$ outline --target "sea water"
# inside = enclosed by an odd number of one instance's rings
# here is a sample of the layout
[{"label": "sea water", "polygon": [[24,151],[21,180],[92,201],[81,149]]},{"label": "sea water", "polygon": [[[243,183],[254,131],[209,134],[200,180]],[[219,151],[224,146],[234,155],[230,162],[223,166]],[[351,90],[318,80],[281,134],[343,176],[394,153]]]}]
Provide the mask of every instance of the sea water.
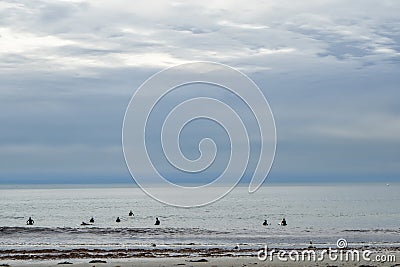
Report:
[{"label": "sea water", "polygon": [[[92,247],[103,248],[128,247],[137,248],[148,247],[153,243],[163,247],[207,246],[218,247],[232,247],[237,245],[247,247],[258,247],[266,244],[271,247],[306,247],[312,239],[314,245],[324,247],[332,245],[340,238],[345,238],[350,245],[389,246],[400,246],[400,184],[347,184],[319,185],[271,185],[265,184],[257,193],[249,194],[246,187],[238,187],[221,200],[200,208],[176,208],[155,201],[138,188],[120,187],[114,185],[91,188],[80,186],[69,188],[0,188],[0,249],[24,248],[26,249]],[[89,226],[80,226],[83,221],[88,222],[92,216],[96,222]],[[30,215],[35,221],[34,226],[27,226],[26,221]],[[288,225],[284,227],[278,224],[285,217]],[[154,226],[156,216],[161,220],[161,226]],[[128,216],[130,209],[135,213],[133,217]],[[122,219],[120,223],[114,222],[118,216]],[[261,225],[266,218],[268,226]]]}]

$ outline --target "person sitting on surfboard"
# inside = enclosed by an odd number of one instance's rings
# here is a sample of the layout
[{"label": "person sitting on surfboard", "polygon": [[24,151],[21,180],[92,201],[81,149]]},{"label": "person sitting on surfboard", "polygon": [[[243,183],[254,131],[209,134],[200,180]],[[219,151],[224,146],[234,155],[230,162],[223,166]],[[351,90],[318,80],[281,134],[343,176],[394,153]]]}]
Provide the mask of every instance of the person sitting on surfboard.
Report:
[{"label": "person sitting on surfboard", "polygon": [[282,226],[286,226],[287,224],[286,220],[284,219],[286,218],[283,218],[280,224]]},{"label": "person sitting on surfboard", "polygon": [[155,225],[160,225],[160,221],[157,217],[156,220]]},{"label": "person sitting on surfboard", "polygon": [[96,222],[95,221],[93,217],[92,217],[89,222],[92,223]]},{"label": "person sitting on surfboard", "polygon": [[121,222],[120,218],[118,217],[117,216],[116,222],[119,223]]},{"label": "person sitting on surfboard", "polygon": [[33,225],[34,223],[34,221],[30,216],[26,223],[28,225]]},{"label": "person sitting on surfboard", "polygon": [[264,220],[263,225],[263,226],[267,226],[268,224],[267,220]]},{"label": "person sitting on surfboard", "polygon": [[132,213],[132,209],[129,213],[129,216],[134,216],[133,211]]}]

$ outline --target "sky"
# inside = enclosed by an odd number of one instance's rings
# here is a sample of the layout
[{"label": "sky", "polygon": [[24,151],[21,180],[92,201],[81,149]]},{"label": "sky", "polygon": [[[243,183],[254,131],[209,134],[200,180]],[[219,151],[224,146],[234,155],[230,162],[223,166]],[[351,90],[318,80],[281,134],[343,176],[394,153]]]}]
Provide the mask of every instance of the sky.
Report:
[{"label": "sky", "polygon": [[[11,1],[0,1],[0,183],[91,183],[132,182],[124,160],[121,142],[122,125],[125,111],[134,91],[151,75],[167,67],[195,61],[209,61],[223,63],[238,69],[250,77],[262,90],[274,114],[278,139],[275,161],[267,181],[275,182],[400,181],[400,2],[393,0],[344,1],[340,0],[278,1],[124,1],[120,0],[70,1],[37,0]],[[182,148],[187,151],[195,151],[192,137],[201,138],[209,127],[201,122],[183,134]],[[216,127],[213,135],[223,137],[218,132]],[[227,162],[221,159],[216,168]]]}]

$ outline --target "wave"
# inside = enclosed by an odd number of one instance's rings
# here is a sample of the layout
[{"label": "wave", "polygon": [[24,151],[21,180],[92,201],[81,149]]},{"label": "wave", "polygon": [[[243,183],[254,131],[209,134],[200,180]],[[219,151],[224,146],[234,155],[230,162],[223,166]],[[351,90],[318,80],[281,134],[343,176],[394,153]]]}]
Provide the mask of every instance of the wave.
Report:
[{"label": "wave", "polygon": [[230,232],[219,231],[197,228],[104,228],[89,226],[87,227],[74,228],[72,227],[56,227],[52,228],[46,227],[0,227],[0,231],[1,235],[27,234],[25,233],[34,234],[82,234],[105,235],[109,234],[116,235],[120,234],[134,236],[142,234],[150,235],[158,235],[163,234],[171,236],[178,235],[218,235],[229,234]]},{"label": "wave", "polygon": [[400,229],[345,229],[347,230],[342,230],[342,232],[348,232],[365,233],[389,233],[400,234]]}]

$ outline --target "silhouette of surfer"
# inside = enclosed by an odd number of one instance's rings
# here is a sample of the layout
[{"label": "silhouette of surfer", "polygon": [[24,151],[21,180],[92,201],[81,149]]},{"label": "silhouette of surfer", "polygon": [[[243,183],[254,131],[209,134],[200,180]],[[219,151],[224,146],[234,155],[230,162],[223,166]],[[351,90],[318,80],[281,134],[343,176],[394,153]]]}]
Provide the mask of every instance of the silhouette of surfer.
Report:
[{"label": "silhouette of surfer", "polygon": [[154,225],[160,225],[160,221],[157,217]]},{"label": "silhouette of surfer", "polygon": [[268,226],[268,224],[267,220],[264,220],[263,225],[264,226]]},{"label": "silhouette of surfer", "polygon": [[26,223],[28,225],[33,225],[34,223],[34,221],[30,216]]},{"label": "silhouette of surfer", "polygon": [[134,216],[133,211],[132,213],[132,209],[129,213],[129,216]]},{"label": "silhouette of surfer", "polygon": [[283,218],[280,224],[282,226],[286,226],[287,224],[286,220],[284,219],[286,218]]},{"label": "silhouette of surfer", "polygon": [[90,225],[89,223],[83,222],[82,221],[81,226],[85,226]]},{"label": "silhouette of surfer", "polygon": [[92,223],[96,222],[95,221],[93,217],[92,217],[89,222]]},{"label": "silhouette of surfer", "polygon": [[119,223],[121,222],[120,218],[118,217],[117,216],[116,222]]}]

